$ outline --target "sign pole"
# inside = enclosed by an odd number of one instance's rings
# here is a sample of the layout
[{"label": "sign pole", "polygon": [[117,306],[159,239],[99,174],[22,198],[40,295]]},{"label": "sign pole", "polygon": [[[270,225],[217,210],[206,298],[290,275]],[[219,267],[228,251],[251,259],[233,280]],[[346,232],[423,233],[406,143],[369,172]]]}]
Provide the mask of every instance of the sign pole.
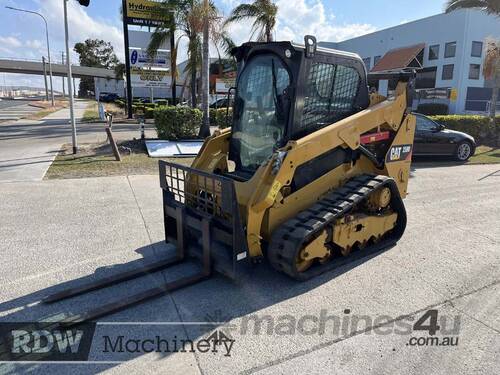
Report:
[{"label": "sign pole", "polygon": [[127,21],[128,17],[127,12],[127,0],[122,0],[123,18],[124,45],[125,49],[125,64],[126,68],[127,100],[127,110],[128,118],[131,119],[133,118],[132,107],[132,95],[131,74],[129,44],[128,26]]}]

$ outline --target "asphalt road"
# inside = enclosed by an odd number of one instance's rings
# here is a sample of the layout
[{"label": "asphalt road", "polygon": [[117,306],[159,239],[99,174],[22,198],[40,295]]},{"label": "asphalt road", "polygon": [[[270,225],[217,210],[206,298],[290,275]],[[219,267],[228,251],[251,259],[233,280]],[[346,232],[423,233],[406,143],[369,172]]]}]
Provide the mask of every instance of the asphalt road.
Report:
[{"label": "asphalt road", "polygon": [[[0,363],[0,373],[92,373],[101,372],[211,374],[257,373],[262,374],[396,374],[449,373],[500,374],[500,238],[498,189],[500,170],[498,165],[464,165],[413,169],[407,200],[408,224],[405,234],[397,246],[368,260],[355,262],[305,283],[297,283],[274,271],[265,263],[246,272],[238,283],[219,276],[99,320],[90,354],[91,363],[68,364]],[[144,259],[149,262],[163,257],[174,249],[163,243],[161,193],[156,176],[132,176],[71,180],[0,183],[0,252],[0,322],[56,319],[132,294],[194,270],[195,265],[187,264],[137,280],[52,305],[37,304],[42,297],[65,286],[74,286],[86,280],[102,277],[138,264]],[[223,332],[235,342],[229,351],[220,346],[214,351],[178,352],[173,349],[173,340],[193,340],[195,344],[215,331]],[[135,340],[155,339],[156,335],[170,342],[170,352],[136,352]],[[434,335],[411,327],[429,310],[437,310],[439,329]],[[130,345],[121,352],[112,352],[108,342],[116,343],[120,335]],[[432,345],[434,336],[443,345],[445,336],[458,341],[456,346]],[[419,340],[427,345],[411,345]]]},{"label": "asphalt road", "polygon": [[0,103],[0,121],[8,121],[17,120],[21,118],[29,116],[40,111],[40,108],[34,107],[29,105],[30,101],[26,100],[2,100]]},{"label": "asphalt road", "polygon": [[19,100],[12,100],[2,99],[4,100],[0,100],[0,109],[25,105],[27,104],[27,101]]}]

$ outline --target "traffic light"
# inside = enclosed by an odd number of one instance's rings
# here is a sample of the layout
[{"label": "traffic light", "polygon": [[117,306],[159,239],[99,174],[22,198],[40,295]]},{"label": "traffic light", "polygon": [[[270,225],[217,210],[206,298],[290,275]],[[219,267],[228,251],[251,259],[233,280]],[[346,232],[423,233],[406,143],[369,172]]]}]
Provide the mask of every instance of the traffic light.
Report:
[{"label": "traffic light", "polygon": [[78,1],[80,4],[81,5],[86,7],[89,6],[90,2],[90,0],[78,0]]}]

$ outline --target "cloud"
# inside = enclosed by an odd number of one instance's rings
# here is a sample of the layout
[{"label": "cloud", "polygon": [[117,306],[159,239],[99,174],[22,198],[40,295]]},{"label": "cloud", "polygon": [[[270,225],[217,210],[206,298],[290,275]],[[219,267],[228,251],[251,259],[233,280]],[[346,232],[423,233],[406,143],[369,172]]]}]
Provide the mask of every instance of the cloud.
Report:
[{"label": "cloud", "polygon": [[46,47],[46,44],[43,42],[39,40],[29,40],[24,43],[24,46],[30,48],[39,50]]},{"label": "cloud", "polygon": [[[114,20],[97,19],[89,16],[85,8],[81,6],[75,1],[70,1],[68,4],[68,14],[70,41],[70,46],[89,38],[102,39],[112,44],[118,57],[122,60],[124,59],[123,34],[121,29],[114,25]],[[64,16],[62,2],[59,0],[46,0],[40,3],[42,13],[48,16],[49,26],[51,29],[51,38],[57,38],[60,44],[64,44],[64,27],[63,18]]]},{"label": "cloud", "polygon": [[232,23],[228,26],[229,34],[237,46],[250,40],[251,33],[253,22],[252,20],[245,20],[237,22]]},{"label": "cloud", "polygon": [[0,45],[5,48],[18,48],[23,46],[23,44],[20,40],[13,36],[9,36],[5,37],[0,36]]},{"label": "cloud", "polygon": [[36,39],[23,41],[15,36],[11,35],[9,36],[0,36],[0,52],[5,53],[10,55],[7,57],[13,57],[32,58],[39,59],[41,55],[46,55],[46,43]]},{"label": "cloud", "polygon": [[[300,43],[303,41],[303,37],[308,34],[316,36],[319,41],[339,41],[359,36],[375,31],[376,27],[370,24],[352,23],[347,23],[337,24],[335,18],[335,14],[328,14],[323,1],[319,0],[279,0],[275,2],[278,7],[277,23],[275,33],[276,40],[292,40]],[[240,44],[249,40],[253,21],[243,21],[232,24],[229,29],[231,35],[236,44]],[[240,2],[232,0],[222,0],[222,4],[226,6],[235,5]]]},{"label": "cloud", "polygon": [[276,34],[277,40],[294,40],[298,42],[302,41],[304,35],[308,34],[316,36],[318,40],[325,41],[340,41],[369,33],[377,30],[374,26],[369,24],[349,23],[335,24],[335,16],[326,12],[324,4],[321,0],[314,0],[310,1],[302,0],[279,0],[275,3],[279,7]]}]

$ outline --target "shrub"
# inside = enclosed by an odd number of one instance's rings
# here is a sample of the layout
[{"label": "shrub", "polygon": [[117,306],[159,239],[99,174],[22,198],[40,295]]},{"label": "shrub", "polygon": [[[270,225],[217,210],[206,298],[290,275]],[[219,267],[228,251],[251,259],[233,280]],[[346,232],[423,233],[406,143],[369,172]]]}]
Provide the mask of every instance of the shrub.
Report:
[{"label": "shrub", "polygon": [[448,105],[443,103],[423,103],[418,105],[416,112],[426,115],[447,115],[448,113]]},{"label": "shrub", "polygon": [[157,133],[160,139],[165,139],[172,140],[196,138],[200,127],[202,123],[202,113],[199,109],[195,109],[184,106],[161,106],[153,110],[153,111]]},{"label": "shrub", "polygon": [[222,108],[218,109],[210,109],[210,125],[220,127],[218,128],[223,129],[227,127],[230,127],[232,122],[232,107],[231,109],[230,107],[228,112],[226,108]]},{"label": "shrub", "polygon": [[167,106],[168,104],[168,100],[164,99],[158,99],[160,100],[156,100],[156,104],[160,106]]},{"label": "shrub", "polygon": [[146,119],[153,119],[154,117],[154,112],[155,108],[150,108],[146,107],[145,109],[145,113],[144,114]]},{"label": "shrub", "polygon": [[464,132],[473,136],[478,144],[483,144],[496,146],[500,144],[500,116],[496,117],[495,125],[491,124],[490,120],[487,116],[471,115],[447,115],[445,116],[430,116],[430,118],[439,123],[444,125],[448,129]]},{"label": "shrub", "polygon": [[123,108],[125,107],[125,101],[124,101],[120,99],[116,100],[114,102],[118,107]]}]

